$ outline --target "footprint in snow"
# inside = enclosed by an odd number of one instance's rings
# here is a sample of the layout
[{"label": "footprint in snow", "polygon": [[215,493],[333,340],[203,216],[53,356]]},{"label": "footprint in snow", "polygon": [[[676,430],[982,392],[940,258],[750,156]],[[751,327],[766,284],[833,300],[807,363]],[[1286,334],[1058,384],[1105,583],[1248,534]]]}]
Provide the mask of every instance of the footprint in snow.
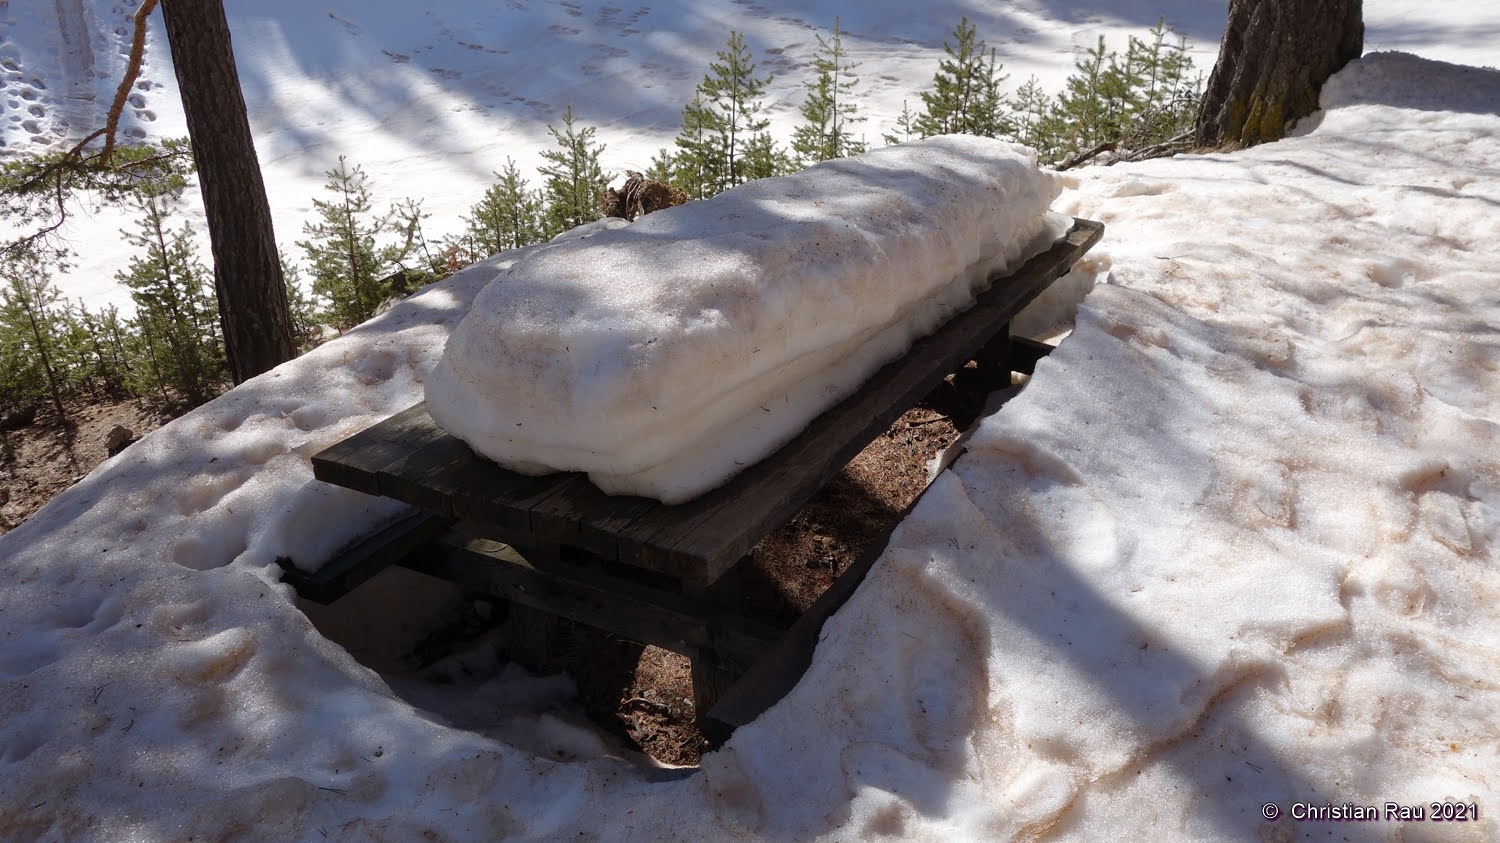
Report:
[{"label": "footprint in snow", "polygon": [[329,18],[342,26],[350,35],[359,35],[361,32],[361,28],[358,24],[351,20],[337,16],[330,10],[327,14]]}]

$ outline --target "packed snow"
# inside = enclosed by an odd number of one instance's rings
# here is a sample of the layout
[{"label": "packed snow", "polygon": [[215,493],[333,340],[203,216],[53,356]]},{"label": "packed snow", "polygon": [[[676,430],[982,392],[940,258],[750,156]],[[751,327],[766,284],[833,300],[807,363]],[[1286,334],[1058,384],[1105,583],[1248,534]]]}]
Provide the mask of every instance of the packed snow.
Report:
[{"label": "packed snow", "polygon": [[1038,168],[1034,151],[1000,141],[954,134],[814,166],[794,175],[748,183],[707,200],[654,213],[631,223],[613,219],[530,255],[494,277],[460,323],[426,386],[427,409],[438,424],[505,467],[531,474],[577,469],[607,493],[644,495],[675,504],[697,496],[772,453],[918,339],[970,304],[994,274],[1006,274],[1067,232],[1072,220],[1047,210],[1062,189],[1060,177]]},{"label": "packed snow", "polygon": [[[308,455],[416,401],[454,328],[486,283],[527,253],[501,256],[426,291],[349,334],[178,419],[103,465],[0,542],[0,837],[111,841],[243,836],[271,839],[843,839],[1495,839],[1500,756],[1500,490],[1500,72],[1383,53],[1366,57],[1334,78],[1294,139],[1238,152],[1079,170],[1054,208],[1107,223],[1107,235],[1069,280],[1082,300],[1074,329],[1017,398],[982,423],[953,469],[938,478],[849,604],[827,624],[809,673],[791,694],[683,778],[629,763],[566,715],[566,683],[492,662],[476,698],[490,707],[441,722],[406,684],[372,672],[315,629],[279,580],[278,555],[312,567],[398,510],[312,480]],[[364,137],[389,110],[350,124],[324,100],[295,100],[338,71],[291,62],[251,84],[291,114],[325,116],[323,126],[261,114],[274,173],[309,198],[323,163],[294,156],[354,127]],[[1476,64],[1491,62],[1499,6],[1367,2],[1368,41]],[[1447,799],[1478,805],[1478,823],[1296,821],[1306,807],[1416,805]],[[1018,2],[1042,40],[1066,42],[1076,10]],[[458,597],[412,574],[367,585],[437,607]],[[64,108],[63,84],[39,88],[0,61],[15,101]],[[84,3],[0,3],[6,26]],[[414,160],[392,145],[377,156],[419,161],[410,178],[432,182],[447,148]],[[385,632],[384,616],[352,606],[341,623]],[[669,47],[710,50],[734,7],[711,38],[660,37]],[[576,4],[517,3],[567,23]],[[63,53],[77,46],[13,37],[4,60],[20,45]],[[411,57],[442,68],[451,63],[433,48]],[[420,95],[437,89],[401,75]],[[934,45],[922,43],[922,79]]]}]

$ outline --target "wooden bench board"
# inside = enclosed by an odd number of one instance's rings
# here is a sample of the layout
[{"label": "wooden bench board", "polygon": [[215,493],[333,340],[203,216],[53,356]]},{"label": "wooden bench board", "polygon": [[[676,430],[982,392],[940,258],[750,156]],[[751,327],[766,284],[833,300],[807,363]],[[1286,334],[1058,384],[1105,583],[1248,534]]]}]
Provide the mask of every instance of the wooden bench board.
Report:
[{"label": "wooden bench board", "polygon": [[980,294],[975,305],[956,315],[933,334],[916,342],[907,354],[878,371],[851,397],[818,417],[790,443],[712,492],[681,505],[668,506],[640,497],[603,495],[578,472],[524,477],[477,456],[464,443],[437,427],[420,403],[312,457],[317,479],[411,503],[435,514],[485,525],[495,538],[524,546],[578,545],[602,557],[673,576],[691,588],[713,583],[765,535],[785,521],[881,431],[968,359],[1055,279],[1062,276],[1103,235],[1101,223],[1078,219],[1065,238]]}]

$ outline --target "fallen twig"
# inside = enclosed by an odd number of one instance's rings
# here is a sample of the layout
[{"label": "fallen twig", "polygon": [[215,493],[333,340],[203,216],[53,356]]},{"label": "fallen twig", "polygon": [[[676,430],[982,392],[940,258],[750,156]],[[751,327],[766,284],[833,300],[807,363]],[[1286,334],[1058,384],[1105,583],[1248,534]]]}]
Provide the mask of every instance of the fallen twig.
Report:
[{"label": "fallen twig", "polygon": [[623,708],[633,705],[639,705],[645,707],[665,716],[670,713],[670,708],[666,704],[641,697],[633,697],[622,702],[619,707]]},{"label": "fallen twig", "polygon": [[1088,150],[1073,157],[1056,166],[1054,170],[1061,171],[1071,169],[1080,165],[1106,152],[1113,151],[1118,147],[1117,141],[1105,141]]},{"label": "fallen twig", "polygon": [[937,414],[929,418],[913,420],[907,422],[907,427],[916,427],[947,420],[950,418],[941,414]]}]

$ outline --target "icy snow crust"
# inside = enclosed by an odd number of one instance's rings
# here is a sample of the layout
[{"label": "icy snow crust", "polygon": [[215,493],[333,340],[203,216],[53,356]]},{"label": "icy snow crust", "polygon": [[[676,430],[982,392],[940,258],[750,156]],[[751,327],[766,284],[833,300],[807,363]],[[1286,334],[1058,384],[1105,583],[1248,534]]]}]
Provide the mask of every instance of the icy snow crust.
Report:
[{"label": "icy snow crust", "polygon": [[[681,781],[594,753],[547,709],[516,706],[554,695],[544,678],[512,688],[501,665],[480,697],[496,701],[495,738],[449,727],[394,696],[388,683],[316,633],[271,564],[282,553],[310,566],[393,513],[372,499],[312,481],[307,455],[415,401],[453,326],[508,256],[428,290],[339,340],[221,397],[126,449],[0,542],[0,838],[93,841],[214,839],[237,835],[273,840],[878,839],[1238,840],[1314,838],[1496,840],[1500,784],[1500,301],[1494,278],[1500,259],[1500,73],[1379,54],[1350,65],[1325,90],[1326,111],[1306,136],[1241,152],[1083,170],[1057,208],[1107,223],[1109,234],[1078,271],[1097,279],[1072,332],[1021,395],[982,423],[965,455],[928,492],[850,602],[827,625],[809,673],[792,693]],[[1424,803],[1448,798],[1479,803],[1479,823],[1266,823],[1260,805]]]},{"label": "icy snow crust", "polygon": [[957,135],[933,138],[816,166],[795,175],[750,183],[710,199],[570,236],[517,262],[488,285],[458,327],[426,387],[428,411],[437,423],[504,467],[530,474],[577,469],[607,493],[643,495],[675,504],[713,488],[789,441],[816,416],[849,395],[870,375],[971,302],[993,272],[1006,273],[1065,233],[1070,220],[1046,212],[1061,190],[1061,179],[1038,169],[1032,150],[995,140]]}]

